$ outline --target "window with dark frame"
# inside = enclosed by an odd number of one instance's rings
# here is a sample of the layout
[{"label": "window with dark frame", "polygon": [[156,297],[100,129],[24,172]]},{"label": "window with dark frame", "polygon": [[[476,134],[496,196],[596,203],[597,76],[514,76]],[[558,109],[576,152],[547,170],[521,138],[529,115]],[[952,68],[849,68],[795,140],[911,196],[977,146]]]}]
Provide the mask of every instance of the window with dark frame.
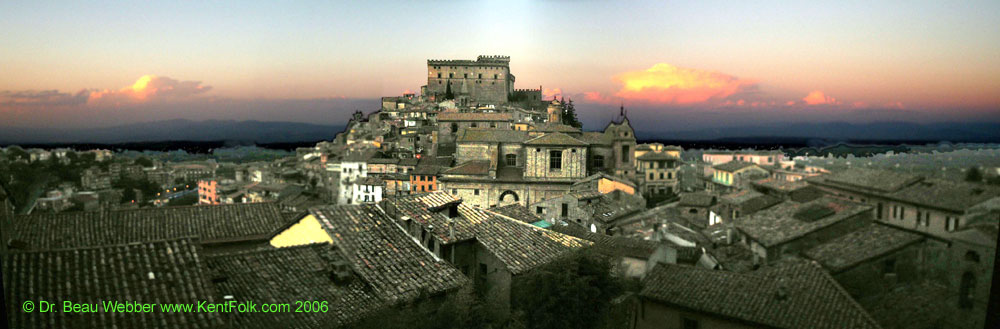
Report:
[{"label": "window with dark frame", "polygon": [[562,150],[550,150],[550,165],[549,167],[550,171],[557,171],[561,170],[562,166]]},{"label": "window with dark frame", "polygon": [[515,154],[506,154],[505,157],[505,164],[508,166],[516,166],[517,164],[517,155]]}]

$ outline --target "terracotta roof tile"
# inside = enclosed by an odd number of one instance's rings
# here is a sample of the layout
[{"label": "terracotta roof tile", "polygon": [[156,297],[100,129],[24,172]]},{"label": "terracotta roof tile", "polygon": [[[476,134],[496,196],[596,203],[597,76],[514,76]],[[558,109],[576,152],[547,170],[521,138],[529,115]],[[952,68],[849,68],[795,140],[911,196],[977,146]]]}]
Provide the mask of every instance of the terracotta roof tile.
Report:
[{"label": "terracotta roof tile", "polygon": [[[34,301],[45,300],[58,303],[60,311],[64,300],[101,306],[101,302],[178,303],[193,304],[203,301],[210,303],[220,303],[214,296],[195,242],[189,239],[171,240],[87,248],[23,252],[13,252],[2,257],[5,300],[18,302],[8,304],[20,306],[22,301]],[[8,312],[10,325],[15,328],[65,328],[76,327],[99,328],[143,328],[147,327],[170,328],[217,328],[224,324],[220,313],[204,313],[160,312],[158,304],[151,313],[141,314],[96,312],[92,313],[53,312],[47,313]]]},{"label": "terracotta roof tile", "polygon": [[811,263],[799,263],[747,273],[737,273],[680,265],[658,264],[644,281],[644,286],[640,293],[642,297],[659,302],[775,328],[807,328],[822,329],[845,328],[879,328],[878,324],[818,265]]}]

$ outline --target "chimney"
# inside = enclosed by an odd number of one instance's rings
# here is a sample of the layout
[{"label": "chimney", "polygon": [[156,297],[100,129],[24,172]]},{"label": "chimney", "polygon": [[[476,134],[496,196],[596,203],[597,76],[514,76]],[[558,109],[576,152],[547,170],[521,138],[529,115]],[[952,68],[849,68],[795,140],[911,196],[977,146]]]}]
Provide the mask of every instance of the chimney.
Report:
[{"label": "chimney", "polygon": [[449,233],[449,238],[454,239],[455,234],[454,231],[454,220],[451,218],[450,217],[448,221]]}]

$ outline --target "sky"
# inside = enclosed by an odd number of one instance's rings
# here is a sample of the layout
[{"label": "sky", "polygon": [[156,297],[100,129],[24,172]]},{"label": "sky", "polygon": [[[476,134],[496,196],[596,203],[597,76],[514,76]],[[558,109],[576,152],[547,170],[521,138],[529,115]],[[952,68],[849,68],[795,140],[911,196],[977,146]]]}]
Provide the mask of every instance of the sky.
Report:
[{"label": "sky", "polygon": [[776,122],[875,121],[951,122],[1000,121],[1000,2],[996,1],[770,1],[735,2],[697,1],[612,2],[608,1],[430,2],[197,2],[191,1],[129,2],[0,1],[0,127],[78,128],[180,118],[194,120],[217,119],[343,123],[353,110],[375,111],[380,97],[418,90],[426,81],[426,59],[472,59],[481,54],[510,56],[517,88],[543,88],[546,95],[572,98],[584,123],[595,130],[614,117],[624,102],[630,118],[649,129],[679,129]]}]

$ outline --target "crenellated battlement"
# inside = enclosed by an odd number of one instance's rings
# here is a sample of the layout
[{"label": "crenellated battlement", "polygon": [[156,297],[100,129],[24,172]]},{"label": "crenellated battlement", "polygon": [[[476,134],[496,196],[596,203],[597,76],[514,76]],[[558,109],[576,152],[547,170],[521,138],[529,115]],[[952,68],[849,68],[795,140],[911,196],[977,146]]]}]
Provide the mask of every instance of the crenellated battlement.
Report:
[{"label": "crenellated battlement", "polygon": [[540,92],[543,90],[539,89],[515,89],[512,91],[517,92]]},{"label": "crenellated battlement", "polygon": [[427,61],[428,65],[471,65],[494,64],[509,65],[510,60],[510,56],[494,55],[479,55],[475,61],[469,60],[460,60],[438,59],[428,59]]}]

